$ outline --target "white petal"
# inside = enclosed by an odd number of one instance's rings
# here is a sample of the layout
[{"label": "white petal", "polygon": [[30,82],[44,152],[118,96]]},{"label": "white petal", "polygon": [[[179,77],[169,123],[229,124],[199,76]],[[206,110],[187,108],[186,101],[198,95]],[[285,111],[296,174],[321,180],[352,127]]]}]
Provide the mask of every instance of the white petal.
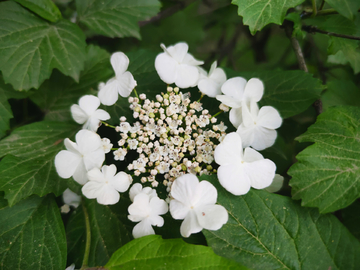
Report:
[{"label": "white petal", "polygon": [[78,145],[79,151],[81,154],[85,154],[90,153],[96,150],[101,147],[101,140],[100,136],[96,133],[89,130],[80,130],[76,135],[75,137],[77,145]]},{"label": "white petal", "polygon": [[199,81],[202,79],[208,78],[207,75],[208,75],[207,72],[201,67],[199,66],[197,67],[199,71]]},{"label": "white petal", "polygon": [[104,185],[99,193],[99,194],[97,197],[97,201],[99,204],[108,205],[112,205],[117,203],[120,199],[120,194],[113,188],[109,185]]},{"label": "white petal", "polygon": [[180,232],[183,237],[189,237],[191,234],[200,232],[203,229],[198,222],[196,215],[194,210],[190,211],[189,211],[188,215],[187,215],[182,223],[180,228]]},{"label": "white petal", "polygon": [[229,165],[223,165],[218,168],[218,170],[217,175],[220,183],[226,190],[235,195],[243,195],[247,193],[250,189],[250,180],[248,176],[240,165],[242,164],[231,164]]},{"label": "white petal", "polygon": [[179,65],[178,62],[166,53],[161,53],[156,57],[155,62],[155,67],[158,74],[162,81],[163,81],[168,84],[170,84],[174,83],[177,77],[177,69]]},{"label": "white petal", "polygon": [[228,134],[227,134],[222,142],[215,148],[214,155],[215,160],[217,164],[222,165],[228,164],[237,163],[241,162],[242,158],[242,151],[243,153],[242,142],[240,137],[237,133],[233,132]]},{"label": "white petal", "polygon": [[162,200],[157,197],[154,197],[150,199],[150,203],[149,204],[151,209],[152,215],[162,215],[168,212],[168,207],[167,203],[163,200]]},{"label": "white petal", "polygon": [[180,64],[177,68],[177,76],[175,80],[175,84],[180,88],[186,88],[194,86],[197,84],[199,77],[199,73],[198,69],[194,66],[187,65],[183,64]]},{"label": "white petal", "polygon": [[[217,94],[216,99],[228,106],[234,108],[240,108],[241,106],[241,100],[238,100],[231,96],[225,95],[218,95]],[[222,85],[221,90],[223,87]]]},{"label": "white petal", "polygon": [[240,101],[243,99],[244,89],[245,89],[246,81],[244,78],[240,77],[236,77],[229,79],[222,85],[221,89],[223,93],[227,96],[233,97],[233,99],[239,102]]},{"label": "white petal", "polygon": [[241,138],[243,147],[249,147],[254,141],[254,134],[256,126],[255,125],[247,127],[245,127],[242,123],[238,128],[236,132]]},{"label": "white petal", "polygon": [[244,158],[243,156],[244,162],[252,162],[260,160],[263,160],[264,158],[260,153],[253,149],[249,147],[246,147],[244,151]]},{"label": "white petal", "polygon": [[200,61],[194,58],[191,54],[187,53],[184,58],[182,62],[184,64],[190,65],[192,66],[196,66],[204,64],[204,62],[202,61]]},{"label": "white petal", "polygon": [[119,173],[114,176],[111,182],[111,186],[112,184],[113,188],[120,192],[124,192],[127,191],[131,183],[129,180],[129,176],[127,173],[123,172],[119,172]]},{"label": "white petal", "polygon": [[173,183],[171,189],[171,196],[175,199],[181,202],[185,205],[191,205],[192,201],[194,198],[194,194],[196,191],[199,181],[197,177],[195,175],[191,174],[186,174],[177,178]]},{"label": "white petal", "polygon": [[128,71],[126,72],[118,78],[118,93],[123,97],[128,97],[137,84],[133,77],[133,75]]},{"label": "white petal", "polygon": [[63,192],[63,194],[62,195],[64,203],[76,207],[74,208],[78,207],[79,204],[81,200],[81,196],[72,191],[68,188]]},{"label": "white petal", "polygon": [[75,268],[75,264],[72,264],[65,269],[66,270],[74,270]]},{"label": "white petal", "polygon": [[198,222],[200,225],[202,227],[209,230],[217,230],[221,228],[223,224],[225,224],[228,220],[228,213],[226,209],[222,206],[220,205],[205,205],[196,209],[196,214]]},{"label": "white petal", "polygon": [[106,165],[102,166],[101,170],[104,175],[105,179],[109,180],[114,177],[117,171],[117,169],[115,165],[113,164],[109,165]]},{"label": "white petal", "polygon": [[164,219],[161,217],[157,215],[153,215],[151,216],[150,216],[146,219],[149,219],[149,223],[150,221],[152,226],[162,227],[164,224]]},{"label": "white petal", "polygon": [[67,150],[69,150],[69,151],[79,155],[80,157],[81,155],[81,153],[79,151],[78,145],[67,138],[64,140],[64,144]]},{"label": "white petal", "polygon": [[143,220],[134,226],[132,233],[134,238],[138,238],[149,235],[155,234],[155,232],[152,227],[151,225],[151,221],[147,219],[145,219]]},{"label": "white petal", "polygon": [[96,132],[99,126],[100,120],[97,118],[95,117],[91,117],[84,123],[83,128],[83,129],[87,129],[91,131]]},{"label": "white petal", "polygon": [[213,98],[220,94],[221,94],[221,85],[212,80],[208,78],[204,78],[204,79],[199,80],[198,87],[201,92],[206,95]]},{"label": "white petal", "polygon": [[72,116],[76,123],[82,124],[86,122],[89,116],[86,113],[83,109],[81,109],[79,105],[75,104],[73,105],[72,105],[70,109],[71,111]]},{"label": "white petal", "polygon": [[110,61],[113,68],[117,77],[122,75],[127,69],[129,64],[129,60],[127,56],[124,53],[120,52],[116,52],[111,55],[111,57]]},{"label": "white petal", "polygon": [[235,128],[237,128],[241,125],[242,121],[242,108],[240,107],[238,108],[233,108],[230,110],[229,117],[230,122],[232,123]]},{"label": "white petal", "polygon": [[102,104],[109,106],[115,104],[118,99],[118,87],[119,83],[118,80],[113,80],[113,81],[106,83],[106,85],[98,92],[98,96]]},{"label": "white petal", "polygon": [[254,133],[254,139],[251,145],[254,149],[259,150],[259,151],[267,148],[273,145],[275,142],[277,136],[277,132],[274,130],[265,128],[260,126],[256,126]]},{"label": "white petal", "polygon": [[225,73],[223,69],[220,68],[216,68],[211,74],[209,73],[210,74],[209,78],[214,81],[218,83],[220,86],[220,87],[226,82],[227,78]]},{"label": "white petal", "polygon": [[80,184],[83,185],[88,181],[87,175],[87,171],[83,161],[81,161],[76,169],[76,170],[73,175],[73,179]]},{"label": "white petal", "polygon": [[100,170],[99,168],[93,168],[87,172],[87,177],[89,181],[93,181],[101,183],[105,183],[106,180],[104,175]]},{"label": "white petal", "polygon": [[96,110],[100,105],[100,101],[98,97],[91,95],[86,95],[82,97],[81,97],[79,101],[79,105],[84,111],[87,115],[91,116]]},{"label": "white petal", "polygon": [[[211,66],[209,72],[209,77],[212,75],[215,70],[217,66],[217,61],[214,61]],[[226,80],[225,78],[225,80],[224,83]]]},{"label": "white petal", "polygon": [[263,160],[256,161],[251,163],[245,163],[244,166],[244,170],[249,177],[251,186],[254,188],[258,189],[262,189],[267,187],[271,184],[274,177],[275,176],[276,166],[271,160],[267,159],[263,159]]},{"label": "white petal", "polygon": [[208,205],[215,204],[217,200],[217,191],[215,187],[212,184],[205,180],[202,180],[197,187],[196,191],[195,196],[197,199],[197,201],[193,202],[195,207],[197,207],[199,205]]},{"label": "white petal", "polygon": [[187,44],[184,42],[179,42],[173,46],[169,46],[167,49],[167,50],[174,59],[180,63],[182,63],[186,54],[187,54],[188,50],[188,44]]},{"label": "white petal", "polygon": [[253,115],[250,111],[249,107],[247,106],[246,102],[243,101],[242,104],[242,108],[241,106],[242,112],[242,120],[243,120],[242,124],[246,127],[253,126],[255,123],[256,118],[257,114],[254,118]]},{"label": "white petal", "polygon": [[244,93],[244,97],[246,100],[258,102],[262,98],[264,91],[264,86],[261,80],[260,80],[256,78],[251,78],[247,83],[245,87]]},{"label": "white petal", "polygon": [[95,181],[89,181],[82,187],[82,191],[83,195],[89,199],[93,199],[97,198],[100,194],[103,186],[103,184]]},{"label": "white petal", "polygon": [[68,178],[72,176],[76,170],[79,165],[82,161],[80,156],[72,152],[66,150],[62,150],[56,155],[55,160],[55,167],[57,172],[61,178]]},{"label": "white petal", "polygon": [[141,193],[142,189],[142,185],[140,183],[136,183],[134,184],[133,184],[129,191],[129,196],[132,202],[133,200],[134,202],[134,198],[137,194]]},{"label": "white petal", "polygon": [[83,158],[85,166],[87,170],[91,170],[93,168],[100,168],[105,159],[105,154],[103,149],[102,148],[98,148],[98,149],[90,153],[86,154],[85,153]]},{"label": "white petal", "polygon": [[279,191],[282,187],[283,185],[284,177],[278,174],[275,174],[275,176],[273,180],[273,181],[270,186],[266,188],[267,191],[272,193],[275,192]]},{"label": "white petal", "polygon": [[262,126],[266,128],[272,129],[276,129],[280,127],[282,123],[282,119],[278,111],[274,108],[270,106],[262,106],[259,112],[257,123]]},{"label": "white petal", "polygon": [[93,117],[103,121],[107,120],[111,118],[110,114],[104,110],[100,109],[99,109],[95,111],[93,115]]},{"label": "white petal", "polygon": [[184,205],[184,204],[174,199],[170,201],[170,210],[171,216],[175,219],[180,220],[185,218],[189,212],[190,211],[190,207],[188,205]]}]

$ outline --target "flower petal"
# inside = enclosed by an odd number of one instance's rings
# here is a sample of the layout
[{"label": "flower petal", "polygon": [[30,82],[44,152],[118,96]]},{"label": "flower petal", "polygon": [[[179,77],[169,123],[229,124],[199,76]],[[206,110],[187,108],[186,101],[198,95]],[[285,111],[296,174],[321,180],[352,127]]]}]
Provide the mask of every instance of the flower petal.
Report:
[{"label": "flower petal", "polygon": [[107,120],[111,118],[110,114],[104,110],[100,109],[99,109],[97,110],[96,110],[92,116],[95,118],[96,118],[103,121]]},{"label": "flower petal", "polygon": [[253,149],[249,147],[246,147],[244,151],[244,156],[243,158],[245,162],[252,162],[260,160],[263,160],[264,158],[260,153]]},{"label": "flower petal", "polygon": [[72,152],[65,150],[61,150],[55,157],[55,167],[57,172],[61,178],[68,178],[72,176],[75,172],[77,168],[82,161],[80,156],[79,155]]},{"label": "flower petal", "polygon": [[244,90],[244,98],[249,101],[259,102],[262,97],[264,92],[264,86],[262,82],[262,81],[257,78],[251,78],[247,83]]},{"label": "flower petal", "polygon": [[188,64],[186,65],[196,66],[204,64],[204,62],[202,61],[200,61],[196,59],[189,53],[187,53],[184,57],[183,62],[182,60],[182,64]]},{"label": "flower petal", "polygon": [[174,83],[177,77],[177,69],[179,65],[179,64],[176,60],[166,53],[161,53],[156,57],[155,62],[155,68],[161,80],[168,84],[170,84]]},{"label": "flower petal", "polygon": [[93,168],[87,172],[87,177],[89,181],[92,181],[100,183],[105,183],[106,180],[104,175],[100,170],[99,168]]},{"label": "flower petal", "polygon": [[199,181],[197,177],[195,175],[191,174],[186,174],[177,178],[173,183],[171,189],[171,195],[174,199],[179,201],[183,203],[184,205],[188,205],[190,206],[197,188]]},{"label": "flower petal", "polygon": [[260,110],[258,116],[257,124],[258,124],[266,128],[272,129],[276,129],[280,127],[282,123],[282,119],[279,113],[274,107],[270,106],[262,106]]},{"label": "flower petal", "polygon": [[108,205],[112,205],[117,203],[120,199],[120,194],[113,188],[110,185],[106,184],[107,185],[103,185],[102,189],[100,191],[98,196],[97,197],[97,201],[99,204]]},{"label": "flower petal", "polygon": [[99,127],[100,120],[99,119],[94,117],[90,117],[85,123],[84,122],[83,129],[87,129],[91,131],[96,132]]},{"label": "flower petal", "polygon": [[257,125],[255,129],[254,130],[254,139],[250,146],[259,151],[267,148],[272,146],[274,144],[277,137],[277,133],[276,131],[272,129],[268,129]]},{"label": "flower petal", "polygon": [[87,170],[91,170],[93,168],[100,168],[105,159],[105,154],[103,149],[102,148],[98,148],[98,149],[90,153],[86,154],[84,154],[83,158],[85,166]]},{"label": "flower petal", "polygon": [[130,199],[133,203],[134,199],[134,198],[137,194],[141,193],[142,189],[142,185],[140,183],[136,183],[134,184],[133,184],[129,191],[129,195]]},{"label": "flower petal", "polygon": [[215,160],[217,164],[222,165],[228,164],[237,163],[241,162],[242,158],[242,151],[243,153],[242,142],[240,137],[237,133],[233,132],[228,134],[227,134],[222,142],[215,148],[214,155]]},{"label": "flower petal", "polygon": [[155,234],[155,232],[152,227],[151,225],[151,221],[149,219],[145,219],[143,220],[134,226],[132,233],[134,238],[138,238],[149,235]]},{"label": "flower petal", "polygon": [[191,234],[200,232],[203,229],[200,224],[199,224],[194,210],[191,210],[185,218],[181,225],[180,230],[181,235],[184,237],[189,237]]},{"label": "flower petal", "polygon": [[228,220],[228,213],[226,209],[222,206],[220,205],[205,205],[196,209],[196,214],[198,222],[200,225],[202,227],[209,230],[217,230],[221,228],[223,224],[225,224]]},{"label": "flower petal", "polygon": [[244,164],[244,170],[248,176],[250,180],[250,183],[252,187],[258,189],[262,189],[267,187],[271,184],[273,180],[275,175],[276,167],[275,163],[268,159],[264,159],[257,161],[253,162]]},{"label": "flower petal", "polygon": [[177,76],[175,80],[175,84],[180,88],[186,88],[194,86],[197,84],[199,77],[199,70],[196,68],[198,67],[182,64],[180,64],[177,68]]},{"label": "flower petal", "polygon": [[116,75],[116,77],[121,76],[127,69],[129,64],[129,60],[127,56],[124,53],[120,52],[116,52],[111,55],[110,61]]},{"label": "flower petal", "polygon": [[83,195],[89,199],[93,199],[97,198],[100,194],[102,190],[103,184],[95,181],[89,181],[82,187],[82,191]]},{"label": "flower petal", "polygon": [[190,207],[187,205],[185,205],[181,202],[177,200],[173,199],[170,202],[170,211],[171,215],[174,219],[181,220],[185,218],[190,210]]},{"label": "flower petal", "polygon": [[111,184],[113,187],[115,189],[120,192],[124,192],[127,191],[131,183],[130,180],[130,175],[124,172],[118,172],[112,179]]},{"label": "flower petal", "polygon": [[204,79],[199,80],[198,85],[199,90],[204,94],[210,97],[214,97],[213,98],[220,94],[221,94],[221,85],[212,80],[208,78],[204,78]]},{"label": "flower petal", "polygon": [[128,97],[137,84],[132,74],[128,71],[126,72],[118,78],[118,93],[123,97]]},{"label": "flower petal", "polygon": [[[218,100],[224,104],[230,107],[235,108],[240,108],[241,106],[241,101],[239,101],[235,99],[231,96],[223,95],[217,95],[216,98]],[[222,87],[221,88],[222,90]]]},{"label": "flower petal", "polygon": [[76,170],[73,175],[73,179],[80,184],[83,185],[88,181],[87,175],[87,171],[83,161],[83,159],[79,164]]},{"label": "flower petal", "polygon": [[246,127],[242,124],[238,127],[238,128],[236,132],[241,138],[243,147],[249,147],[254,141],[254,134],[256,126],[255,125]]},{"label": "flower petal", "polygon": [[245,86],[247,81],[244,78],[240,77],[235,77],[230,79],[229,79],[222,85],[221,89],[224,94],[231,97],[238,102],[240,102],[243,98]]},{"label": "flower petal", "polygon": [[243,166],[238,166],[243,164],[230,164],[228,165],[223,165],[218,168],[218,170],[217,175],[220,183],[226,190],[235,195],[243,195],[247,193],[250,189],[250,180],[248,176],[243,169]]},{"label": "flower petal", "polygon": [[161,216],[157,215],[153,215],[147,218],[148,220],[149,218],[149,222],[150,220],[152,226],[162,227],[164,224],[164,220]]},{"label": "flower petal", "polygon": [[72,191],[68,188],[63,192],[63,194],[62,195],[64,203],[74,207],[76,208],[78,207],[80,202],[81,202],[81,196]]},{"label": "flower petal", "polygon": [[167,49],[168,53],[177,61],[180,63],[182,63],[184,58],[188,51],[188,44],[184,42],[179,42],[173,46],[169,46]]},{"label": "flower petal", "polygon": [[[209,78],[215,70],[217,66],[217,61],[214,61],[211,66],[208,75],[209,73]],[[226,75],[225,76],[226,78]],[[226,82],[226,79],[225,80]]]},{"label": "flower petal", "polygon": [[119,94],[118,87],[119,84],[118,80],[113,80],[111,81],[106,83],[106,85],[98,92],[98,96],[102,104],[109,106],[115,104],[118,99],[118,92]]},{"label": "flower petal", "polygon": [[284,177],[278,174],[275,174],[275,176],[271,184],[271,185],[266,188],[267,191],[273,193],[278,191],[282,188],[284,180]]},{"label": "flower petal", "polygon": [[78,124],[82,124],[86,122],[89,116],[86,113],[83,109],[81,109],[79,105],[75,104],[70,107],[72,117]]},{"label": "flower petal", "polygon": [[227,78],[225,73],[223,69],[219,68],[216,68],[212,73],[210,70],[209,74],[209,78],[214,81],[218,83],[220,86],[220,87],[226,82]]},{"label": "flower petal", "polygon": [[100,136],[96,133],[92,131],[86,130],[80,130],[76,135],[76,142],[78,146],[80,154],[85,154],[90,153],[96,150],[102,146],[101,144],[101,140]]},{"label": "flower petal", "polygon": [[109,165],[106,165],[102,166],[101,170],[104,175],[105,179],[109,180],[114,177],[117,171],[117,169],[115,165],[113,164]]},{"label": "flower petal", "polygon": [[238,108],[233,108],[230,110],[229,117],[230,122],[232,123],[235,128],[238,128],[241,124],[243,120],[242,119],[242,108],[240,107]]},{"label": "flower petal", "polygon": [[96,110],[100,105],[100,101],[98,97],[91,95],[85,95],[79,99],[79,105],[84,111],[87,115],[91,116]]},{"label": "flower petal", "polygon": [[75,154],[79,154],[77,155],[81,156],[81,153],[79,151],[78,145],[67,138],[64,140],[64,144],[67,150],[74,153]]},{"label": "flower petal", "polygon": [[150,199],[150,203],[149,204],[151,209],[152,215],[162,215],[168,212],[168,205],[165,201],[158,198],[158,197],[154,197]]},{"label": "flower petal", "polygon": [[215,204],[217,200],[217,191],[215,187],[209,182],[205,180],[204,180],[199,183],[199,184],[196,189],[195,197],[197,200],[192,202],[196,209],[199,205],[208,205]]}]

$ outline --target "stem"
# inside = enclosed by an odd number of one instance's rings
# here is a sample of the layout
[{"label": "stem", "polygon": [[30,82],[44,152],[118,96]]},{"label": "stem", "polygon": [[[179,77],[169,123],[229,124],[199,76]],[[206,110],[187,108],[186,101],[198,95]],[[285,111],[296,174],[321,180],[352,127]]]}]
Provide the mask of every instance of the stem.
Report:
[{"label": "stem", "polygon": [[114,128],[115,130],[116,127],[109,124],[103,121],[101,121],[101,123],[108,127]]},{"label": "stem", "polygon": [[135,90],[133,90],[135,94],[136,97],[140,100],[140,99],[137,92],[135,88],[133,89]]},{"label": "stem", "polygon": [[316,0],[312,0],[312,9],[313,7],[312,17],[315,17],[317,14]]},{"label": "stem", "polygon": [[212,119],[212,118],[217,116],[223,112],[224,111],[220,111],[218,112],[211,117],[210,119]]},{"label": "stem", "polygon": [[82,206],[84,214],[85,219],[86,231],[86,243],[84,256],[82,266],[80,270],[84,270],[87,268],[90,250],[91,240],[91,236],[90,223],[89,216],[87,210],[85,206],[85,201],[83,196],[82,198]]},{"label": "stem", "polygon": [[319,11],[321,11],[325,4],[325,0],[323,0],[319,8]]},{"label": "stem", "polygon": [[318,33],[326,34],[326,35],[338,37],[355,40],[360,40],[360,37],[353,36],[349,35],[340,34],[332,32],[328,32],[328,31],[321,30],[314,26],[303,26],[302,29],[303,30],[309,33],[313,33],[313,34],[317,32]]},{"label": "stem", "polygon": [[111,148],[111,150],[118,150],[120,148]]},{"label": "stem", "polygon": [[200,102],[201,100],[204,96],[204,94],[201,94],[201,96],[198,100],[197,102]]},{"label": "stem", "polygon": [[[320,16],[329,15],[338,14],[338,12],[334,9],[330,8],[330,9],[319,10],[316,14],[316,16]],[[312,16],[314,12],[315,11],[311,11],[307,12],[303,12],[301,15],[302,20],[303,19],[305,18],[312,17]],[[358,11],[360,11],[359,9]]]}]

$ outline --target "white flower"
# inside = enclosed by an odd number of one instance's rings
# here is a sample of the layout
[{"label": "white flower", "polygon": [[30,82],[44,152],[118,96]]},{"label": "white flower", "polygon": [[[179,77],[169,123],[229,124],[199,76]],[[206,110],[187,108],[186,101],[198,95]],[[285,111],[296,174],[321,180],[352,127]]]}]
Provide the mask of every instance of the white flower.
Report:
[{"label": "white flower", "polygon": [[81,196],[80,196],[72,191],[68,188],[63,192],[63,194],[62,195],[64,203],[75,208],[77,208],[79,205],[81,200]]},{"label": "white flower", "polygon": [[201,92],[206,95],[210,97],[216,97],[216,95],[220,95],[221,93],[221,86],[225,83],[226,79],[226,75],[222,68],[217,68],[217,61],[215,61],[211,66],[210,70],[208,74],[204,71],[206,73],[200,75],[200,78],[198,83],[198,87]]},{"label": "white flower", "polygon": [[109,153],[111,150],[113,146],[113,145],[108,138],[102,138],[101,140],[103,149],[104,151],[104,153]]},{"label": "white flower", "polygon": [[150,198],[157,197],[157,193],[156,190],[149,187],[144,187],[144,189],[140,183],[136,183],[130,188],[129,192],[129,196],[131,201],[133,202],[135,196],[141,193],[144,193],[150,196]]},{"label": "white flower", "polygon": [[104,165],[101,169],[95,168],[89,171],[87,175],[89,180],[82,188],[82,191],[85,196],[90,199],[96,199],[99,204],[107,205],[111,205],[117,203],[120,198],[119,192],[125,192],[129,187],[132,181],[132,177],[124,172],[120,172],[116,174],[116,166],[112,164],[111,166]]},{"label": "white flower", "polygon": [[240,77],[236,77],[228,80],[222,85],[221,90],[224,95],[219,95],[215,97],[224,104],[232,108],[229,115],[230,121],[237,129],[242,122],[242,109],[243,103],[250,107],[250,103],[258,102],[262,98],[264,91],[264,87],[262,81],[256,78],[251,79],[247,82],[244,78]]},{"label": "white flower", "polygon": [[214,156],[215,160],[220,166],[217,173],[220,184],[231,193],[235,195],[242,195],[247,193],[251,187],[258,189],[262,189],[268,187],[272,182],[275,175],[276,166],[270,159],[264,159],[262,155],[253,149],[249,147],[243,150],[240,136],[237,133],[233,132],[226,135],[224,139],[215,149]]},{"label": "white flower", "polygon": [[120,161],[124,160],[127,153],[127,150],[122,148],[119,148],[119,149],[113,152],[114,156],[115,161],[116,160],[120,160]]},{"label": "white flower", "polygon": [[139,142],[135,139],[131,139],[127,141],[128,145],[131,150],[136,150],[137,148],[137,146]]},{"label": "white flower", "polygon": [[58,153],[55,158],[55,164],[56,170],[60,177],[64,178],[68,178],[73,176],[74,180],[83,185],[87,182],[87,171],[95,168],[99,168],[102,164],[105,159],[105,154],[102,145],[101,139],[99,135],[94,132],[84,129],[78,132],[75,137],[76,143],[73,142],[67,138],[63,141],[67,150],[63,150]]},{"label": "white flower", "polygon": [[270,106],[264,106],[259,109],[256,103],[250,106],[250,112],[248,106],[243,106],[242,112],[242,116],[243,120],[242,124],[238,127],[237,132],[240,136],[242,140],[243,147],[247,147],[250,146],[259,151],[267,148],[273,145],[276,139],[277,135],[276,129],[280,127],[282,123],[282,119],[280,115],[276,109]]},{"label": "white flower", "polygon": [[171,195],[173,198],[170,202],[170,213],[174,219],[184,219],[180,228],[181,235],[184,237],[188,237],[193,233],[198,233],[204,228],[210,230],[218,230],[228,221],[228,214],[225,208],[222,206],[215,204],[217,199],[217,190],[212,184],[207,181],[203,181],[199,182],[198,178],[192,174],[186,174],[179,177],[173,182],[171,189]]},{"label": "white flower", "polygon": [[139,222],[133,229],[132,233],[134,238],[139,238],[143,236],[150,235],[155,233],[152,226],[162,227],[164,223],[164,219],[160,215],[165,214],[168,210],[168,206],[165,201],[160,199],[156,196],[150,196],[143,192],[142,192],[133,197],[133,203],[129,206],[128,211],[130,215],[128,215],[129,220],[135,222]]},{"label": "white flower", "polygon": [[129,63],[129,59],[124,53],[120,52],[116,52],[111,55],[110,61],[115,73],[115,78],[109,80],[106,85],[101,88],[98,94],[98,96],[102,104],[110,106],[114,104],[118,99],[118,93],[123,97],[128,97],[133,89],[137,84],[132,75],[129,71],[126,71],[128,67]]},{"label": "white flower", "polygon": [[70,264],[72,265],[68,266],[65,270],[75,270],[75,264]]},{"label": "white flower", "polygon": [[185,42],[181,42],[167,48],[161,43],[161,47],[165,52],[158,55],[155,60],[155,67],[160,77],[165,83],[170,84],[174,83],[180,88],[186,88],[194,86],[197,84],[199,77],[199,71],[197,66],[203,64],[203,61],[199,61],[195,59],[192,55],[188,53],[188,46]]},{"label": "white flower", "polygon": [[110,114],[105,111],[101,109],[96,109],[100,106],[100,102],[99,98],[92,95],[86,95],[81,97],[79,101],[79,105],[75,104],[71,106],[71,113],[73,118],[77,123],[82,124],[84,129],[88,129],[96,132],[99,126],[100,120],[104,121],[110,119]]},{"label": "white flower", "polygon": [[266,191],[273,193],[278,191],[282,188],[284,180],[284,177],[278,174],[276,174],[271,185],[264,190],[268,190]]}]

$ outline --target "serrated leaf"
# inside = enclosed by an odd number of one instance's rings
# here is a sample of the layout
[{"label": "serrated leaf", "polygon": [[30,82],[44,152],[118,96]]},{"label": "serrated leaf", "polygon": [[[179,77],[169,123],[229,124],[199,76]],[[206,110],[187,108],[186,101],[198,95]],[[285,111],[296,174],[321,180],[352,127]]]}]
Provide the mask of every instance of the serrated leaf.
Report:
[{"label": "serrated leaf", "polygon": [[300,70],[294,71],[268,71],[248,72],[240,73],[227,70],[227,74],[229,78],[235,76],[241,76],[249,80],[251,78],[255,77],[260,79],[264,82],[265,89],[263,97],[260,102],[261,106],[269,105],[275,107],[280,113],[283,118],[287,118],[305,111],[314,101],[318,99],[323,88],[320,80],[316,79],[310,74]]},{"label": "serrated leaf", "polygon": [[307,132],[297,138],[301,142],[315,142],[295,157],[299,161],[293,165],[287,173],[292,176],[289,184],[292,188],[293,199],[302,199],[302,206],[318,207],[321,213],[326,213],[338,210],[351,204],[355,199],[360,197],[360,120],[360,107],[341,106],[330,108],[319,116],[315,124],[310,127]]},{"label": "serrated leaf", "polygon": [[43,121],[21,127],[14,130],[11,135],[0,141],[0,157],[6,156],[0,162],[0,190],[5,191],[5,197],[8,201],[10,207],[22,199],[34,194],[42,196],[52,192],[58,196],[66,189],[67,185],[66,180],[60,178],[55,170],[54,163],[54,157],[63,147],[63,140],[68,137],[72,137],[78,128],[78,125],[58,122],[49,122]]},{"label": "serrated leaf", "polygon": [[338,53],[338,52],[342,52],[342,56],[348,61],[353,69],[355,74],[359,73],[360,71],[360,53],[359,42],[355,40],[352,40],[338,37],[330,36],[329,42],[328,53],[334,55]]},{"label": "serrated leaf", "polygon": [[125,0],[121,1],[111,0],[94,0],[90,1],[86,0],[77,0],[76,3],[77,12],[79,17],[79,22],[84,24],[96,33],[110,37],[135,37],[140,39],[138,21],[144,20],[156,15],[159,12],[161,5],[158,0]]},{"label": "serrated leaf", "polygon": [[357,0],[325,0],[326,4],[327,3],[342,15],[347,18],[351,20],[354,20],[357,14],[357,12],[360,7],[360,2]]},{"label": "serrated leaf", "polygon": [[45,81],[38,90],[30,98],[35,103],[45,112],[45,120],[58,121],[73,121],[70,110],[71,104],[77,104],[80,97],[87,94],[96,94],[96,92],[99,82],[108,80],[113,75],[113,71],[110,64],[110,56],[108,52],[94,45],[89,45],[87,51],[84,70],[80,74],[80,78],[79,83],[74,82],[73,80],[55,71],[49,80]]},{"label": "serrated leaf", "polygon": [[110,260],[105,266],[109,270],[124,269],[140,269],[144,267],[145,264],[148,269],[185,269],[189,270],[194,269],[240,269],[248,269],[234,262],[218,256],[208,247],[188,244],[180,239],[171,239],[165,240],[156,235],[150,235],[132,241],[114,253]]},{"label": "serrated leaf", "polygon": [[[128,215],[127,208],[130,204],[130,200],[121,195],[120,202],[112,206],[106,206],[98,204],[95,200],[85,200],[85,206],[89,215],[91,231],[91,242],[88,266],[92,266],[105,265],[108,261],[113,253],[122,246],[129,242],[132,238],[131,232],[134,224],[128,220],[127,215]],[[68,243],[68,259],[69,263],[75,263],[77,267],[81,267],[85,246],[86,235],[84,213],[81,205],[71,216],[66,228]]]},{"label": "serrated leaf", "polygon": [[360,220],[360,201],[355,201],[353,204],[346,208],[341,211],[342,221],[342,222],[355,237],[359,240],[360,240],[360,226],[359,228]]},{"label": "serrated leaf", "polygon": [[231,3],[238,6],[238,14],[243,17],[243,22],[245,25],[249,25],[251,33],[254,35],[257,31],[259,31],[268,24],[273,23],[280,25],[282,24],[285,17],[286,13],[289,8],[295,7],[306,0],[260,0],[256,1],[250,0],[233,0]]},{"label": "serrated leaf", "polygon": [[348,80],[336,80],[327,82],[327,90],[322,94],[321,98],[324,110],[332,106],[340,105],[344,105],[359,106],[360,108],[360,93],[359,89],[352,81]]},{"label": "serrated leaf", "polygon": [[56,22],[58,20],[62,17],[60,11],[54,3],[50,0],[14,0],[17,2],[43,18],[52,22]]},{"label": "serrated leaf", "polygon": [[78,26],[66,20],[60,20],[54,24],[50,24],[36,16],[13,1],[0,2],[0,25],[2,26],[0,30],[0,67],[6,83],[11,83],[16,90],[27,90],[31,88],[39,88],[40,84],[46,79],[50,77],[52,69],[57,68],[64,74],[70,76],[78,82],[80,72],[83,68],[85,57],[85,36]]},{"label": "serrated leaf", "polygon": [[41,269],[46,270],[50,269],[57,270],[63,270],[66,266],[66,240],[64,227],[54,196],[50,195],[43,198],[33,196],[24,200],[12,207],[6,206],[0,208],[0,267],[2,270]]},{"label": "serrated leaf", "polygon": [[218,203],[226,208],[229,214],[229,220],[220,230],[214,231],[202,230],[208,243],[218,255],[240,262],[251,269],[257,270],[270,269],[289,269],[293,270],[304,269],[320,270],[327,269],[358,269],[360,265],[360,259],[358,255],[360,251],[360,244],[337,219],[336,217],[330,214],[321,216],[316,209],[304,208],[290,198],[260,190],[252,190],[244,196],[234,196],[221,187],[215,175],[201,177],[211,181],[216,187],[218,191]]}]

